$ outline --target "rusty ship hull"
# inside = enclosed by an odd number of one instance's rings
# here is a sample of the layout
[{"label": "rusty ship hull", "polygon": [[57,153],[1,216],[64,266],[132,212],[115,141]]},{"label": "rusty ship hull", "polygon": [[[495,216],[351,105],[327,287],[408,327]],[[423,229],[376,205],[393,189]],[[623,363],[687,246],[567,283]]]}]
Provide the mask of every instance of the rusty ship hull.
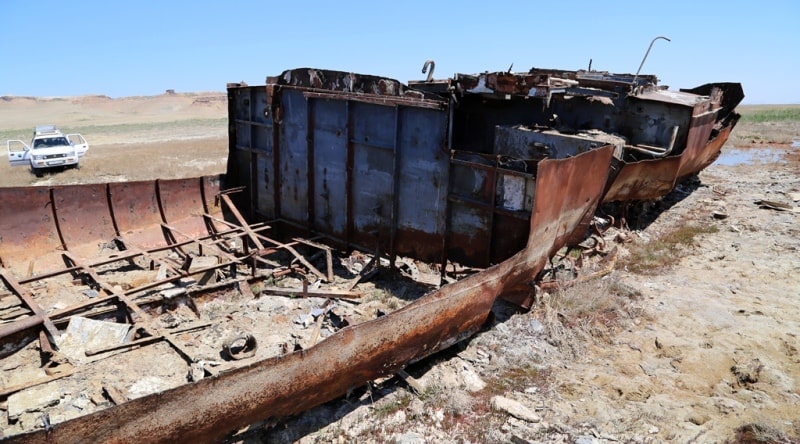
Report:
[{"label": "rusty ship hull", "polygon": [[[605,77],[580,83],[572,72],[540,71],[455,76],[446,80],[403,83],[376,76],[303,68],[268,78],[266,86],[228,85],[230,158],[224,177],[56,187],[0,189],[0,257],[5,290],[20,300],[27,313],[0,325],[0,340],[38,337],[43,353],[52,347],[70,317],[78,313],[117,318],[169,343],[191,365],[191,350],[150,315],[147,308],[160,301],[148,291],[208,270],[223,276],[221,283],[199,288],[194,293],[212,292],[224,287],[248,293],[249,283],[278,275],[275,270],[265,271],[270,255],[279,251],[295,259],[285,272],[299,269],[325,283],[335,280],[330,269],[319,271],[296,250],[303,244],[330,255],[330,249],[371,251],[393,264],[402,255],[438,265],[443,273],[452,263],[476,268],[478,272],[432,291],[397,310],[371,320],[344,327],[308,347],[242,363],[198,380],[7,438],[7,442],[218,442],[235,430],[258,421],[295,414],[335,398],[374,379],[392,375],[407,365],[474,335],[486,321],[498,296],[527,308],[533,303],[533,285],[549,258],[564,246],[581,240],[598,205],[612,196],[649,198],[672,188],[680,174],[689,174],[713,160],[736,120],[722,126],[715,112],[709,133],[696,137],[704,142],[691,162],[675,156],[643,161],[651,171],[625,167],[626,149],[638,144],[619,136],[570,129],[585,116],[602,127],[602,110],[619,109],[630,79]],[[63,276],[78,287],[99,291],[94,299],[58,309],[38,299],[42,280]],[[160,270],[157,278],[123,289],[107,280],[104,267],[121,262]],[[215,265],[198,270],[189,268],[197,255],[214,255]],[[670,130],[679,145],[686,145],[686,132]],[[661,177],[663,160],[677,164]],[[295,291],[307,297],[316,294],[304,287]],[[654,79],[642,75],[641,87]],[[16,389],[5,387],[3,397]]]},{"label": "rusty ship hull", "polygon": [[[617,74],[598,71],[572,71],[534,68],[524,73],[501,72],[477,74],[457,74],[447,80],[412,82],[413,87],[443,94],[453,91],[467,96],[460,104],[465,108],[475,105],[476,111],[483,106],[479,99],[489,95],[518,98],[518,108],[527,115],[527,125],[546,128],[561,133],[607,141],[620,148],[603,202],[649,200],[662,197],[671,191],[677,183],[699,172],[714,161],[741,116],[734,110],[745,96],[740,83],[709,83],[695,88],[676,91],[660,87],[657,76],[647,75]],[[461,118],[470,118],[470,112],[464,111]]]}]

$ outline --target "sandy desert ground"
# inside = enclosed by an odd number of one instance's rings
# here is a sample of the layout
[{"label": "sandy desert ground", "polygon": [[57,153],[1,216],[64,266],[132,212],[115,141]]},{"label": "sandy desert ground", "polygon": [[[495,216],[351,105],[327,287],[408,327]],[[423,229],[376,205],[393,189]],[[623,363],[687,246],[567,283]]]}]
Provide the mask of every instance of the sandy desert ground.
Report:
[{"label": "sandy desert ground", "polygon": [[[234,439],[247,442],[570,442],[799,442],[800,432],[800,213],[767,208],[756,202],[769,201],[800,208],[800,149],[790,145],[800,134],[798,120],[774,122],[741,122],[716,163],[660,201],[641,205],[640,217],[629,220],[630,230],[607,229],[603,254],[587,255],[578,271],[573,261],[555,261],[561,276],[578,275],[578,281],[562,280],[560,289],[551,286],[539,293],[539,302],[531,312],[520,313],[498,302],[495,324],[467,342],[407,369],[423,388],[418,393],[398,378],[377,382],[343,400],[335,401],[279,424],[255,424]],[[91,145],[80,169],[55,172],[38,179],[23,167],[11,169],[0,156],[0,187],[198,176],[224,172],[227,152],[227,106],[224,92],[115,99],[99,96],[76,98],[38,98],[0,97],[0,138],[26,138],[35,124],[53,123],[84,135]],[[742,107],[744,113],[763,109]]]},{"label": "sandy desert ground", "polygon": [[[20,186],[140,180],[157,177],[167,178],[190,177],[224,172],[227,155],[227,94],[220,92],[210,92],[111,99],[105,96],[92,96],[57,98],[0,97],[0,140],[3,144],[0,154],[0,186]],[[82,133],[90,144],[90,150],[81,162],[80,169],[54,172],[38,179],[24,167],[11,168],[5,162],[7,158],[6,139],[19,139],[28,144],[34,125],[55,124],[65,133]]]}]

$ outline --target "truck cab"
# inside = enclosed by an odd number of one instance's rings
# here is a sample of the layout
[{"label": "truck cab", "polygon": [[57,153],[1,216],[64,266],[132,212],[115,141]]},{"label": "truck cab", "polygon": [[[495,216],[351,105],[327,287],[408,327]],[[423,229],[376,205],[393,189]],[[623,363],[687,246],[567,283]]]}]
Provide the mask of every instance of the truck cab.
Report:
[{"label": "truck cab", "polygon": [[30,165],[32,171],[37,177],[41,177],[46,169],[61,167],[78,167],[80,158],[84,156],[89,147],[87,142],[81,134],[64,134],[54,125],[43,125],[34,127],[33,135],[29,146],[20,140],[7,140],[7,147],[10,166],[19,166]]}]

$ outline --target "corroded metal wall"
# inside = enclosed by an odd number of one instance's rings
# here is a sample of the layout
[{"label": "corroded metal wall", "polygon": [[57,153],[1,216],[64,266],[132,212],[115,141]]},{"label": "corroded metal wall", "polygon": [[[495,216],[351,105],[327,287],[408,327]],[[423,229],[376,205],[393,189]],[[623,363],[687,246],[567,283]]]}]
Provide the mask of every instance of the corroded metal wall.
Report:
[{"label": "corroded metal wall", "polygon": [[132,245],[146,247],[167,245],[162,224],[168,224],[178,231],[193,235],[208,234],[209,230],[203,214],[221,214],[221,208],[213,201],[220,188],[221,177],[204,177],[200,178],[119,183],[74,185],[43,187],[0,188],[0,258],[3,266],[21,277],[63,267],[62,252],[69,251],[80,257],[94,257],[103,244],[111,242],[115,237],[123,235]]},{"label": "corroded metal wall", "polygon": [[[423,259],[438,261],[442,255],[447,189],[447,172],[450,152],[446,148],[447,124],[446,101],[433,98],[416,99],[390,94],[401,90],[400,84],[390,80],[356,75],[352,81],[371,91],[389,91],[379,98],[347,91],[338,94],[318,91],[313,85],[337,87],[336,73],[313,70],[296,70],[280,76],[287,82],[264,87],[229,87],[229,94],[235,105],[232,110],[230,171],[238,171],[238,179],[250,192],[249,210],[255,218],[278,219],[311,232],[321,233],[345,245],[400,254],[412,254]],[[310,72],[311,78],[295,78]]]},{"label": "corroded metal wall", "polygon": [[[228,86],[231,103],[231,156],[228,175],[251,192],[245,206],[255,219],[277,220],[285,226],[321,235],[346,248],[354,247],[370,251],[380,250],[392,256],[407,255],[430,262],[445,262],[448,258],[472,266],[487,266],[505,260],[526,245],[530,207],[509,210],[502,202],[513,176],[520,177],[521,188],[532,182],[533,174],[508,170],[493,159],[471,163],[453,157],[450,139],[452,104],[447,98],[410,89],[390,79],[310,69],[286,71],[265,87]],[[511,123],[524,122],[527,114],[514,107],[509,113]],[[493,153],[494,140],[487,141],[481,152]]]}]

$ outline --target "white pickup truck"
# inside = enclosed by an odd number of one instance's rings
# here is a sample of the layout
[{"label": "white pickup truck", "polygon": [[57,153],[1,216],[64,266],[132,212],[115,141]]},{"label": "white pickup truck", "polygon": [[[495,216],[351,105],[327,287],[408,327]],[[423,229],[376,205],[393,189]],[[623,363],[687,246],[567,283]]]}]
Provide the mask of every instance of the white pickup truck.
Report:
[{"label": "white pickup truck", "polygon": [[45,169],[60,167],[78,167],[80,158],[84,156],[89,147],[84,137],[79,134],[69,134],[65,135],[53,125],[35,126],[30,146],[19,140],[7,140],[8,157],[11,166],[19,166],[30,165],[32,171],[37,177],[41,177]]}]

